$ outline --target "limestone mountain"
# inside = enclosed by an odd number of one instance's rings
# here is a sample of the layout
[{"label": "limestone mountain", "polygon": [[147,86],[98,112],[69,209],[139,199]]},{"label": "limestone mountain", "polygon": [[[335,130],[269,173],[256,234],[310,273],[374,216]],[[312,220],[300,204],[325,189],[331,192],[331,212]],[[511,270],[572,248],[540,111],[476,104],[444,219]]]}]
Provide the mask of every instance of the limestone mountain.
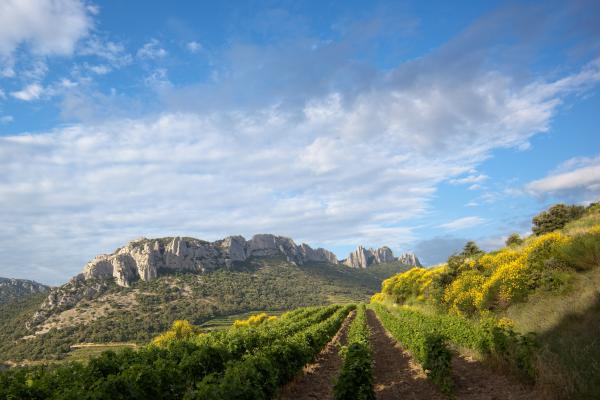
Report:
[{"label": "limestone mountain", "polygon": [[214,318],[245,312],[261,310],[285,310],[308,305],[364,301],[380,289],[381,281],[412,266],[418,260],[408,257],[401,258],[411,264],[405,266],[386,246],[376,250],[360,248],[356,253],[364,259],[350,266],[365,265],[361,268],[348,268],[349,264],[340,262],[332,252],[320,248],[314,249],[306,244],[297,245],[292,239],[268,234],[259,234],[248,240],[238,235],[211,242],[188,237],[144,238],[135,240],[109,254],[97,256],[85,265],[82,272],[63,285],[45,293],[27,297],[19,307],[0,318],[0,360],[60,358],[69,352],[71,344],[86,342],[96,343],[130,341],[143,343],[168,327],[175,319],[186,319],[200,325]]},{"label": "limestone mountain", "polygon": [[362,246],[358,246],[357,249],[350,253],[346,259],[341,261],[344,264],[353,268],[366,268],[373,265],[396,262],[409,266],[421,266],[421,265],[416,255],[412,253],[405,253],[397,257],[394,256],[392,250],[386,246],[376,249],[371,248],[367,249]]},{"label": "limestone mountain", "polygon": [[313,249],[306,244],[296,245],[292,239],[268,234],[260,234],[247,241],[241,236],[232,236],[213,242],[209,242],[193,238],[179,237],[171,237],[156,239],[148,239],[144,238],[133,241],[109,255],[99,255],[86,265],[81,277],[86,280],[97,278],[114,278],[118,285],[127,287],[137,280],[149,281],[156,278],[162,272],[208,272],[220,269],[231,269],[237,263],[242,263],[251,258],[258,257],[284,256],[287,261],[301,265],[307,262],[324,262],[337,264],[337,257],[331,252],[321,248]]},{"label": "limestone mountain", "polygon": [[0,304],[7,303],[20,298],[32,294],[49,292],[50,287],[34,281],[22,279],[18,279],[4,278],[0,277]]}]

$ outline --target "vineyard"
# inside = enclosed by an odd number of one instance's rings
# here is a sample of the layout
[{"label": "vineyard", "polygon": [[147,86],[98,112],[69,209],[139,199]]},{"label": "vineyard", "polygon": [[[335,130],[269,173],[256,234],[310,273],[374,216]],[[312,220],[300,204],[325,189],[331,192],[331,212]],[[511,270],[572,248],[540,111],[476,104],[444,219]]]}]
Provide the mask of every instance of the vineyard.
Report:
[{"label": "vineyard", "polygon": [[[374,355],[378,349],[374,338],[373,321],[380,319],[392,335],[402,343],[422,366],[423,375],[429,377],[428,387],[433,396],[450,397],[457,393],[452,382],[450,363],[452,355],[441,335],[430,336],[431,327],[414,315],[399,313],[378,304],[367,307],[363,304],[357,306],[352,305],[299,308],[278,316],[254,315],[245,320],[238,320],[229,329],[205,333],[186,321],[176,321],[170,330],[157,337],[148,345],[137,350],[129,349],[105,352],[86,363],[68,362],[60,365],[40,366],[10,370],[0,375],[0,399],[137,399],[160,398],[183,399],[246,399],[295,398],[293,386],[302,393],[326,389],[326,397],[338,400],[386,398],[384,393],[377,391],[377,369],[387,368],[385,364],[379,363]],[[311,379],[300,381],[307,371],[306,365],[313,364],[327,344],[331,350],[318,362],[327,362],[326,358],[336,357],[338,361],[332,364],[330,378],[319,381],[320,388],[311,388],[316,381]],[[288,395],[280,388],[287,386]],[[408,380],[406,388],[410,389],[412,384]]]}]

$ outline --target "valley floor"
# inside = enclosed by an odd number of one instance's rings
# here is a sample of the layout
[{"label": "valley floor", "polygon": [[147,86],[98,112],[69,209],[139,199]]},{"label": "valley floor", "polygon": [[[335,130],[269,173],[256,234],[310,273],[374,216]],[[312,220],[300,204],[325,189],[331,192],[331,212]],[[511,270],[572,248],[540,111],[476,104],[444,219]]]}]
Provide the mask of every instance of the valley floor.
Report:
[{"label": "valley floor", "polygon": [[[371,343],[373,355],[373,373],[375,394],[378,400],[406,399],[411,400],[442,400],[447,399],[427,377],[421,367],[385,329],[373,311],[368,309],[367,314],[369,327],[371,331]],[[487,366],[477,361],[456,355],[453,360],[453,379],[455,383],[455,398],[467,400],[535,400],[544,398],[531,387],[521,384],[513,378],[494,371]],[[338,353],[339,346],[346,343],[347,330],[352,319],[351,315],[345,322],[336,336],[326,347],[312,364],[306,366],[302,373],[280,391],[278,400],[299,399],[320,399],[325,400],[333,398],[333,387],[341,369],[342,361]]]}]

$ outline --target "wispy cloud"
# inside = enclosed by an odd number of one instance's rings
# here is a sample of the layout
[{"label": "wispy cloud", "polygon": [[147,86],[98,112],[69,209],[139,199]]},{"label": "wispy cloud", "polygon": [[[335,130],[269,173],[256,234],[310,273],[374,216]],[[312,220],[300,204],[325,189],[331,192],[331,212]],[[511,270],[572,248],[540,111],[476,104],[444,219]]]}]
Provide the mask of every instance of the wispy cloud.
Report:
[{"label": "wispy cloud", "polygon": [[191,41],[186,44],[186,49],[192,53],[196,53],[202,50],[202,46],[199,42],[195,41]]},{"label": "wispy cloud", "polygon": [[449,231],[454,231],[471,228],[482,224],[486,222],[486,220],[478,216],[471,216],[459,218],[449,222],[439,225],[439,227]]},{"label": "wispy cloud", "polygon": [[137,57],[144,59],[154,59],[163,58],[167,56],[168,52],[163,48],[158,40],[153,38],[142,46],[137,52]]},{"label": "wispy cloud", "polygon": [[451,184],[471,184],[480,183],[485,181],[489,179],[488,175],[482,174],[472,174],[465,177],[453,179],[449,180]]},{"label": "wispy cloud", "polygon": [[575,158],[568,160],[547,176],[541,179],[533,181],[526,185],[526,190],[536,196],[540,197],[559,196],[567,199],[582,198],[588,201],[597,201],[600,197],[600,156],[593,158]]},{"label": "wispy cloud", "polygon": [[28,85],[22,89],[18,91],[11,92],[11,96],[17,99],[24,101],[30,101],[37,100],[43,95],[44,89],[39,83],[33,83]]}]

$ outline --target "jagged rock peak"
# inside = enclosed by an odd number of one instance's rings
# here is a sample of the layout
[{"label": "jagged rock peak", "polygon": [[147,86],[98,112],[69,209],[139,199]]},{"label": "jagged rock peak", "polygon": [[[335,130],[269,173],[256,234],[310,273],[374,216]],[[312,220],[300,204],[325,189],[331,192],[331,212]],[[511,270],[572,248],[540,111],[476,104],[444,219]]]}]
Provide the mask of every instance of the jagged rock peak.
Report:
[{"label": "jagged rock peak", "polygon": [[404,253],[398,257],[398,261],[406,265],[421,267],[422,265],[419,260],[417,256],[413,253],[409,252],[405,252],[407,253]]},{"label": "jagged rock peak", "polygon": [[242,262],[251,257],[284,256],[291,262],[300,264],[310,261],[337,263],[337,257],[326,249],[313,249],[306,244],[296,245],[292,239],[268,234],[258,234],[247,240],[241,236],[232,236],[214,242],[210,242],[188,237],[170,237],[154,239],[141,238],[130,242],[125,246],[118,249],[113,254],[97,256],[85,266],[82,275],[83,280],[114,277],[117,285],[126,286],[139,279],[146,281],[155,279],[160,271],[182,271],[205,272],[230,267],[237,262]]},{"label": "jagged rock peak", "polygon": [[386,246],[381,247],[377,249],[370,248],[366,249],[362,246],[358,246],[357,249],[350,253],[346,259],[341,262],[344,264],[353,268],[366,268],[372,265],[398,261],[406,265],[421,266],[417,257],[411,253],[403,253],[399,258],[394,257],[392,250]]}]

